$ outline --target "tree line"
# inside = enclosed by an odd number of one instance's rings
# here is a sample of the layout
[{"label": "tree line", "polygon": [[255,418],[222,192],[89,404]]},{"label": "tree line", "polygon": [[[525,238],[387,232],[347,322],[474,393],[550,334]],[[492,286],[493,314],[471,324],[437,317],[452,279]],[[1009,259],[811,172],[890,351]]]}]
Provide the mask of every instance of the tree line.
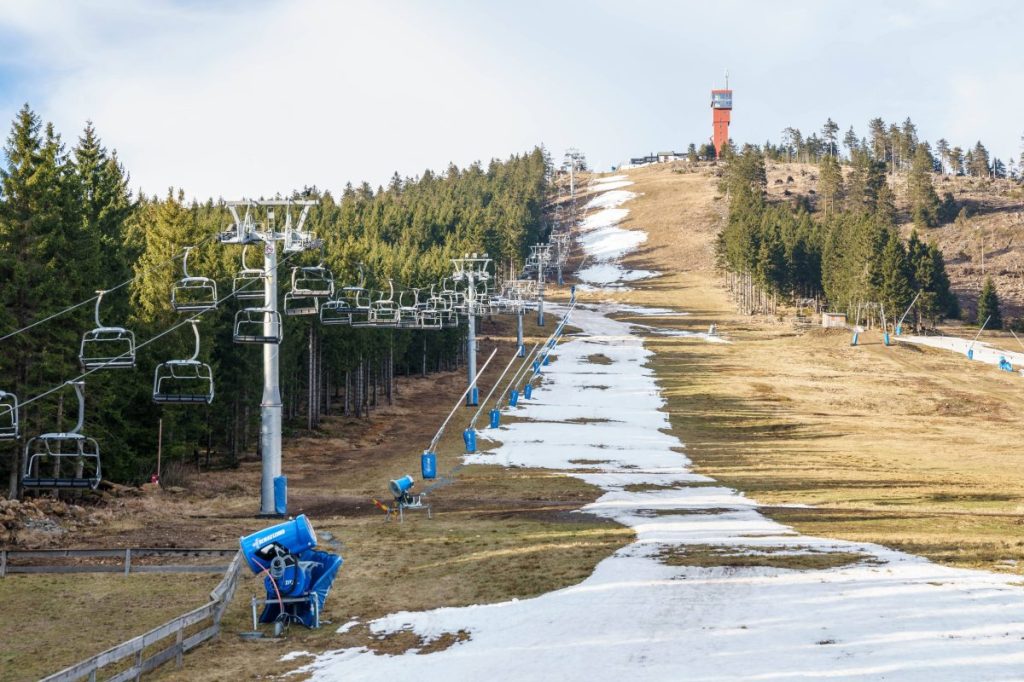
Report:
[{"label": "tree line", "polygon": [[[241,265],[241,247],[218,244],[214,236],[229,224],[230,216],[219,201],[186,201],[182,190],[170,189],[160,197],[131,192],[129,175],[114,152],[106,149],[90,123],[69,149],[55,129],[26,106],[18,112],[5,143],[0,186],[0,336],[43,319],[122,282],[132,281],[102,298],[102,323],[130,328],[141,343],[183,319],[170,308],[170,287],[182,276],[180,255],[184,246],[196,246],[188,261],[191,274],[215,278],[224,297]],[[450,259],[467,252],[487,252],[499,265],[522,261],[529,245],[543,238],[547,225],[543,211],[552,164],[543,147],[510,158],[403,179],[396,174],[386,187],[346,185],[339,195],[311,186],[287,196],[318,199],[306,224],[324,243],[322,251],[293,257],[281,269],[282,290],[287,290],[289,267],[322,263],[332,270],[338,287],[357,284],[361,268],[368,288],[386,292],[389,278],[398,288],[427,287],[452,273]],[[151,402],[152,375],[157,362],[190,356],[194,340],[187,326],[139,350],[136,370],[101,370],[87,376],[86,432],[101,443],[105,479],[126,482],[144,480],[154,471],[158,420],[162,419],[164,459],[180,459],[215,451],[229,464],[258,445],[258,407],[261,394],[260,349],[232,343],[232,321],[239,304],[233,300],[200,317],[200,359],[213,367],[217,396],[210,407],[161,407]],[[362,329],[334,326],[321,328],[312,317],[285,317],[284,343],[279,348],[286,423],[297,429],[302,415],[321,414],[332,406],[364,415],[368,405],[390,393],[394,373],[430,372],[454,366],[461,348],[462,328],[433,331]],[[77,357],[82,332],[94,327],[91,304],[78,307],[52,321],[6,339],[0,359],[0,388],[27,400],[80,373]],[[28,435],[71,427],[76,407],[73,392],[64,390],[28,405],[22,412],[22,434]],[[0,472],[14,482],[20,467],[16,447],[1,445]],[[261,254],[251,254],[250,267],[262,267]]]},{"label": "tree line", "polygon": [[885,177],[886,163],[864,153],[845,182],[833,156],[823,159],[820,184],[824,208],[816,217],[807,202],[773,203],[766,199],[765,152],[750,144],[732,158],[721,183],[729,198],[728,220],[717,240],[718,265],[731,274],[729,282],[749,312],[770,310],[776,301],[804,298],[824,299],[833,310],[846,312],[851,318],[870,304],[881,306],[890,322],[897,319],[920,291],[915,307],[915,322],[935,322],[942,318],[960,316],[957,300],[951,291],[942,254],[936,245],[924,242],[915,230],[905,244],[894,227],[895,211],[892,194]]}]

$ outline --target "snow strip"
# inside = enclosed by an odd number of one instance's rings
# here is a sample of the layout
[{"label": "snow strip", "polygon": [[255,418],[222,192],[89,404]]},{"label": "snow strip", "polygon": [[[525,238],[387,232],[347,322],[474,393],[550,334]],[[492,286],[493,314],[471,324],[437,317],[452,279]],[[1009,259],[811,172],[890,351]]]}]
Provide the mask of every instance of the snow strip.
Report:
[{"label": "snow strip", "polygon": [[[1016,368],[1024,368],[1024,353],[1015,351],[1008,351],[997,348],[985,342],[979,341],[973,343],[973,360],[998,366],[1002,357]],[[953,351],[966,357],[967,350],[971,347],[971,340],[949,336],[895,336],[897,341]]]},{"label": "snow strip", "polygon": [[624,174],[618,174],[614,175],[605,177],[595,178],[591,181],[590,185],[602,185],[608,183],[613,183],[629,179],[628,176]]},{"label": "snow strip", "polygon": [[[635,198],[637,193],[621,190],[609,190],[597,195],[585,205],[584,209],[596,209],[584,218],[579,227],[578,241],[587,258],[576,273],[577,278],[581,283],[581,289],[590,291],[610,289],[623,291],[630,288],[624,283],[657,276],[658,272],[641,269],[627,269],[620,264],[621,259],[647,240],[647,233],[642,230],[626,230],[617,225],[628,216],[629,210],[620,206]],[[610,183],[601,187],[612,187],[618,183]]]},{"label": "snow strip", "polygon": [[[465,629],[470,637],[440,652],[377,655],[361,647],[329,652],[299,670],[315,680],[653,680],[909,680],[1022,679],[1024,672],[1024,590],[1012,584],[1020,577],[946,567],[876,545],[804,536],[761,515],[752,499],[692,472],[670,425],[643,340],[625,323],[608,318],[611,306],[575,310],[571,323],[583,331],[556,347],[557,360],[544,370],[542,385],[513,412],[523,420],[500,427],[495,435],[501,446],[466,458],[466,462],[561,469],[606,491],[583,511],[612,519],[633,529],[637,539],[598,564],[593,574],[579,584],[534,598],[484,605],[391,614],[368,624],[377,635],[409,629],[427,641]],[[667,552],[682,552],[690,544],[716,545],[738,554],[851,552],[868,559],[828,570],[672,566],[660,559]],[[594,364],[587,359],[600,352],[611,364]]]}]

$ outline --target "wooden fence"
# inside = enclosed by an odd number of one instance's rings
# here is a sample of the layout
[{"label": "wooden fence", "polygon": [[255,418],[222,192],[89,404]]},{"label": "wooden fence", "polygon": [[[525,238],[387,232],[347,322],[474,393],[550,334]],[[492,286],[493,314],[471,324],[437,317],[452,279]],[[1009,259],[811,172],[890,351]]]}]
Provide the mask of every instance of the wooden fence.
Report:
[{"label": "wooden fence", "polygon": [[[236,590],[243,562],[241,552],[236,552],[221,581],[211,592],[209,603],[188,612],[156,628],[47,677],[43,678],[43,682],[75,682],[84,678],[94,682],[100,678],[100,668],[128,661],[128,667],[107,678],[108,682],[124,682],[128,680],[139,680],[143,674],[153,670],[173,658],[177,667],[181,668],[184,653],[219,634],[222,617]],[[131,569],[131,553],[125,559],[125,572]],[[163,646],[154,653],[147,654],[147,650],[157,645]],[[192,634],[186,634],[192,628]],[[169,643],[164,641],[173,638]]]},{"label": "wooden fence", "polygon": [[[190,558],[213,557],[231,557],[237,552],[233,549],[186,548],[128,548],[124,549],[65,549],[43,550],[0,550],[0,578],[17,573],[78,573],[115,572],[127,574],[132,573],[182,573],[205,572],[221,573],[227,569],[227,564],[207,565],[190,563],[186,564],[156,564],[138,563],[147,559],[174,557]],[[61,559],[86,560],[75,564],[59,563]],[[26,564],[25,560],[43,560],[42,564]],[[112,559],[115,563],[100,563]]]}]

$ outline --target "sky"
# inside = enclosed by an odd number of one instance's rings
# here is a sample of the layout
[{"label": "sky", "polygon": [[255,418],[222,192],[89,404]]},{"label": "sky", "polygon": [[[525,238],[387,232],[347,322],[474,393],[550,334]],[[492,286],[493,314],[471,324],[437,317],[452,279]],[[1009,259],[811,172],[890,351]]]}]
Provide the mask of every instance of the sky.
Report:
[{"label": "sky", "polygon": [[722,86],[727,68],[734,93],[732,136],[737,143],[778,141],[787,125],[818,132],[828,116],[864,136],[869,118],[914,119],[921,137],[967,147],[980,139],[998,158],[1018,157],[1024,132],[1024,51],[1019,47],[1024,4],[1007,1],[760,1],[450,0],[226,0],[219,2],[196,0],[0,0],[0,121],[5,126],[26,101],[72,145],[89,119],[108,148],[116,149],[137,190],[163,195],[172,185],[197,198],[266,196],[312,185],[337,192],[346,182],[384,184],[395,171],[404,177],[525,151],[543,143],[557,160],[569,146],[581,149],[594,169],[605,170],[634,156],[706,142],[711,133],[710,89]]}]

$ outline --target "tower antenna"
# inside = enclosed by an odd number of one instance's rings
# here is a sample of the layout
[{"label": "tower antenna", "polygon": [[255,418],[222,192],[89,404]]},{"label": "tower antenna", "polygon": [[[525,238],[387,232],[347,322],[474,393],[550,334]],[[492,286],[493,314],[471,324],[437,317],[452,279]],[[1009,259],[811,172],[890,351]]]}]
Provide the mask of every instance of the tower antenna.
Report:
[{"label": "tower antenna", "polygon": [[729,88],[729,74],[728,67],[725,71],[725,89],[728,90]]}]

